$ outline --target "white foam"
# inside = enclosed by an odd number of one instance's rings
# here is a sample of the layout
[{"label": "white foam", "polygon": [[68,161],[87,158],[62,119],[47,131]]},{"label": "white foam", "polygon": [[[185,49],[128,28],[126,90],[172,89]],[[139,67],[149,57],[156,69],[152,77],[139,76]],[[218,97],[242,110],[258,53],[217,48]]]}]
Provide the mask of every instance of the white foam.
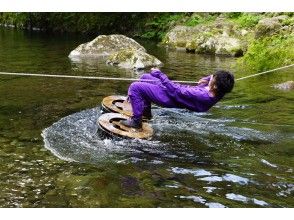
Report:
[{"label": "white foam", "polygon": [[172,169],[172,173],[173,172],[177,174],[191,174],[198,177],[199,176],[208,176],[212,175],[212,173],[203,169],[188,169],[176,167],[173,167]]},{"label": "white foam", "polygon": [[277,168],[278,166],[269,162],[264,159],[261,159],[261,161],[262,163],[274,168]]}]

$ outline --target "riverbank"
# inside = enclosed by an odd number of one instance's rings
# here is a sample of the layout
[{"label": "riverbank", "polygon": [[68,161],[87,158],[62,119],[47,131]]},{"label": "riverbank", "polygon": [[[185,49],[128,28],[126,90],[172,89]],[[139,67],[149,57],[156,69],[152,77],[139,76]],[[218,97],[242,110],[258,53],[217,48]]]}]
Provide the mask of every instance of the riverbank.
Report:
[{"label": "riverbank", "polygon": [[163,46],[173,49],[182,49],[188,52],[204,54],[214,54],[218,56],[234,56],[238,57],[238,70],[242,72],[256,72],[291,64],[294,63],[294,51],[293,47],[294,39],[294,13],[249,13],[234,12],[230,13],[0,13],[0,25],[10,27],[49,32],[70,33],[76,33],[95,37],[102,34],[123,34],[133,38],[150,39],[159,42]]}]

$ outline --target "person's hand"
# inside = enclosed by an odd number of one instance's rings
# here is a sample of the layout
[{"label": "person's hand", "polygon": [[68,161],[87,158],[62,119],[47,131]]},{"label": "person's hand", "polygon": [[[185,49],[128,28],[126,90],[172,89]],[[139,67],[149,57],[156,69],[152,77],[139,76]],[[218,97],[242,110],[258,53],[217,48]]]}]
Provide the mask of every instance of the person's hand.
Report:
[{"label": "person's hand", "polygon": [[160,71],[160,69],[158,68],[153,67],[152,69],[151,67],[151,71]]},{"label": "person's hand", "polygon": [[159,77],[161,73],[161,71],[157,68],[151,68],[151,73],[150,74],[154,77],[159,78]]},{"label": "person's hand", "polygon": [[201,79],[196,83],[201,84],[208,84],[208,80]]}]

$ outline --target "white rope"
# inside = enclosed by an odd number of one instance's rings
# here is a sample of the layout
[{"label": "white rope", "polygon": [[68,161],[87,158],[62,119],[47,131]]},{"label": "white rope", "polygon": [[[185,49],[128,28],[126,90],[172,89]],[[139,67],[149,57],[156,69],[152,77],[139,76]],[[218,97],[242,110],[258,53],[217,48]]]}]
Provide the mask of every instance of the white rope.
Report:
[{"label": "white rope", "polygon": [[[0,72],[0,75],[4,75],[21,76],[29,76],[44,77],[61,78],[65,78],[82,79],[86,79],[103,80],[107,80],[126,81],[132,81],[151,82],[157,82],[154,80],[143,79],[135,78],[124,78],[108,77],[104,77],[86,76],[82,76],[76,75],[78,76],[70,75],[62,75],[46,74],[42,74],[24,73],[14,73],[4,72]],[[198,82],[192,81],[174,81],[172,82],[181,83],[196,83]]]},{"label": "white rope", "polygon": [[255,74],[243,77],[236,79],[236,81],[245,79],[253,77],[267,73],[283,69],[288,68],[292,66],[294,66],[294,64],[290,64],[292,65],[285,66],[270,70]]},{"label": "white rope", "polygon": [[[106,80],[125,81],[132,81],[151,82],[156,82],[153,80],[144,79],[132,78],[124,78],[108,77],[104,77],[86,76],[82,76],[76,75],[78,76],[70,75],[65,75],[47,74],[43,74],[23,73],[16,73],[4,72],[0,72],[0,75],[4,75],[21,76],[29,76],[42,77],[61,78],[65,78],[82,79],[101,80]],[[272,72],[283,69],[288,68],[294,66],[294,64],[290,64],[292,65],[285,66],[270,70],[255,74],[243,77],[236,79],[236,81],[237,81],[253,77],[267,73]],[[197,84],[197,82],[193,81],[172,81],[178,83]]]}]

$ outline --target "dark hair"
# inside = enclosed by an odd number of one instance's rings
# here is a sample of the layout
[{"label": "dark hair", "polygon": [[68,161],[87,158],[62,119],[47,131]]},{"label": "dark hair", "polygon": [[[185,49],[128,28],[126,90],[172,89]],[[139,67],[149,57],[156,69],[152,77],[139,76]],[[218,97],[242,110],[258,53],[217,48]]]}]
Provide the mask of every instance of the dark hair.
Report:
[{"label": "dark hair", "polygon": [[223,97],[221,96],[223,96],[227,93],[231,92],[234,86],[234,75],[231,73],[227,71],[221,70],[217,71],[213,74],[215,77],[216,90],[217,96]]}]

